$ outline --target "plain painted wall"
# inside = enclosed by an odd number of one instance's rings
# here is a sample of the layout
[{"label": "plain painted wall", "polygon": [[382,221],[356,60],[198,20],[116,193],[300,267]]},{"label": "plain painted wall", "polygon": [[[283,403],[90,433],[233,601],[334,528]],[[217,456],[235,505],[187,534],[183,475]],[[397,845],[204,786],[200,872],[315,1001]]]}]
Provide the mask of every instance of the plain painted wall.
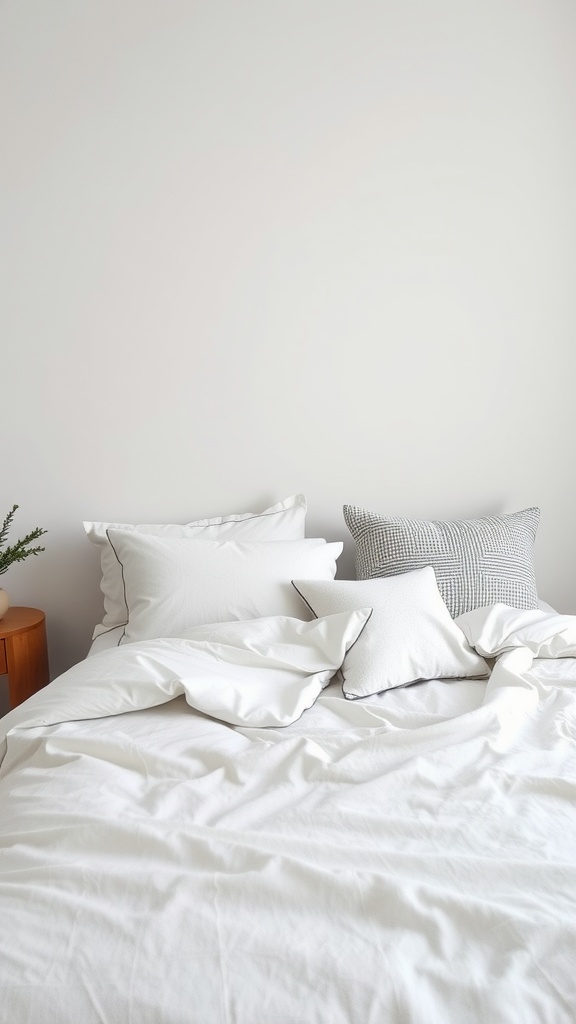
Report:
[{"label": "plain painted wall", "polygon": [[537,564],[540,595],[563,610],[576,612],[575,472],[573,463],[576,230],[576,4],[568,0],[100,0],[3,0],[0,10],[2,85],[2,328],[1,333],[2,507],[20,504],[11,540],[38,524],[47,528],[46,551],[0,578],[13,601],[46,609],[53,675],[84,656],[101,612],[98,555],[83,535],[82,519],[166,522],[258,508],[300,490],[308,496],[309,534],[347,540],[338,575],[353,573],[353,553],[340,510],[345,501],[383,513],[455,518],[541,506]]}]

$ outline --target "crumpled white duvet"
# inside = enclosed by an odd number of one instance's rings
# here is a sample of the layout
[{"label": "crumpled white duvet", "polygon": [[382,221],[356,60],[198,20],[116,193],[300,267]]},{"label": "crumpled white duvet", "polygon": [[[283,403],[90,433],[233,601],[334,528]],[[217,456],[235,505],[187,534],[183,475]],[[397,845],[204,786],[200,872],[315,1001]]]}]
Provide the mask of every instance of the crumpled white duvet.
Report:
[{"label": "crumpled white duvet", "polygon": [[[274,729],[233,727],[194,712],[181,697],[134,711],[164,659],[176,657],[167,640],[153,650],[134,645],[129,686],[114,651],[103,670],[100,654],[79,667],[82,685],[55,683],[0,721],[9,728],[0,778],[0,1021],[4,1024],[477,1024],[566,1024],[576,1019],[576,660],[566,656],[535,660],[527,645],[513,646],[505,609],[500,615],[503,648],[488,682],[425,682],[363,701],[347,702],[334,681],[292,726]],[[473,641],[489,626],[494,648],[499,614],[483,609],[469,628]]]}]

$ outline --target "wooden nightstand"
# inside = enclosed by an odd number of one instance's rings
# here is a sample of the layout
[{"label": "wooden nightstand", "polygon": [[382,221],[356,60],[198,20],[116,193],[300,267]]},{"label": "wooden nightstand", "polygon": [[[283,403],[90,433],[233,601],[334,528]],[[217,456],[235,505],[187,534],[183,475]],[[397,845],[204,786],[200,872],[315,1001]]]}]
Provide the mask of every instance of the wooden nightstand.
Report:
[{"label": "wooden nightstand", "polygon": [[0,674],[8,673],[10,705],[12,709],[49,682],[49,671],[44,613],[38,609],[23,607],[9,607],[0,622]]}]

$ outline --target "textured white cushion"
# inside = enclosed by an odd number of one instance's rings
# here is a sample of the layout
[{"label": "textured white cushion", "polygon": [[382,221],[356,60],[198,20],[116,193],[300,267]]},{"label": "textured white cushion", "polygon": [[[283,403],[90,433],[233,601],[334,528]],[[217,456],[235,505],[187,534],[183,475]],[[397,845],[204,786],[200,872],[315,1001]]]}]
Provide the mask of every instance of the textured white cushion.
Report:
[{"label": "textured white cushion", "polygon": [[329,543],[322,539],[252,543],[240,543],[233,541],[204,541],[199,543],[188,540],[152,536],[131,531],[109,529],[109,540],[121,566],[128,616],[121,643],[163,637],[179,637],[193,625],[278,615],[310,619],[308,608],[291,585],[291,578],[303,576],[319,579],[333,579],[343,546],[341,542]]},{"label": "textured white cushion", "polygon": [[333,580],[329,582],[294,579],[293,584],[315,615],[321,616],[363,607],[372,607],[373,612],[357,643],[348,652],[342,669],[344,695],[349,698],[365,697],[417,681],[444,678],[482,677],[488,674],[488,667],[485,661],[471,649],[463,633],[453,621],[439,592],[433,568],[427,567],[401,575],[365,581]]},{"label": "textured white cushion", "polygon": [[356,577],[360,580],[395,575],[430,565],[434,568],[440,592],[452,616],[457,616],[474,608],[500,602],[519,608],[536,608],[538,599],[534,563],[534,545],[540,514],[538,507],[527,508],[519,512],[460,521],[429,521],[379,515],[354,506],[345,505],[343,511],[345,521],[356,543]]},{"label": "textured white cushion", "polygon": [[307,503],[304,494],[297,494],[275,504],[260,513],[244,513],[199,520],[185,525],[169,524],[144,524],[136,525],[119,523],[85,521],[83,525],[89,540],[100,548],[101,556],[102,579],[100,585],[103,593],[105,614],[102,622],[95,627],[92,638],[127,622],[127,613],[120,567],[117,559],[110,546],[107,534],[109,528],[119,529],[156,536],[202,540],[234,539],[243,542],[297,540],[304,538]]}]

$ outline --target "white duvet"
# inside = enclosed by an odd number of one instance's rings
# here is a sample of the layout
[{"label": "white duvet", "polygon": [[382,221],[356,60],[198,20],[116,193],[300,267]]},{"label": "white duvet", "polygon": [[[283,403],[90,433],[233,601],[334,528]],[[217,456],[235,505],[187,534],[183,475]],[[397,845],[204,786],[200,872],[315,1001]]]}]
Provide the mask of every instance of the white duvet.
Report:
[{"label": "white duvet", "polygon": [[562,1024],[576,1021],[576,659],[576,619],[537,612],[531,621],[513,622],[511,610],[501,606],[464,615],[460,623],[470,642],[497,659],[489,682],[427,682],[360,701],[346,701],[335,681],[292,724],[282,728],[231,726],[193,710],[184,695],[167,697],[165,679],[193,678],[185,641],[151,641],[96,655],[1,720],[6,739],[0,777],[0,1021],[4,1024],[288,1024]]}]

